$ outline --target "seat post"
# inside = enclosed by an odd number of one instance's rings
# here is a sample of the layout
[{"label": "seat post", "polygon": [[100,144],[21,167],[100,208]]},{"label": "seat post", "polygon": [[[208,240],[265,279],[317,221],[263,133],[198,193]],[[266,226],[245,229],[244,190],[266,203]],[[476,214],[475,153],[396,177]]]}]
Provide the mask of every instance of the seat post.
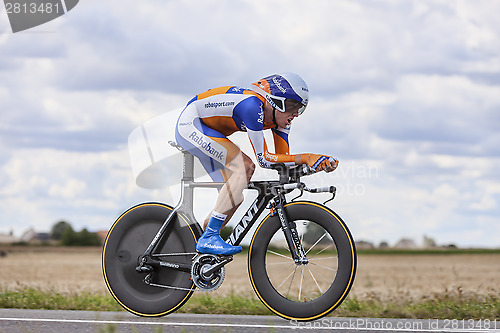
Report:
[{"label": "seat post", "polygon": [[188,151],[184,150],[182,151],[183,155],[183,176],[182,180],[185,181],[194,181],[194,155],[190,154]]},{"label": "seat post", "polygon": [[181,197],[179,202],[178,207],[193,223],[197,222],[194,213],[193,209],[194,203],[194,188],[191,186],[194,182],[194,155],[183,149],[182,151],[183,155],[183,176],[181,180]]}]

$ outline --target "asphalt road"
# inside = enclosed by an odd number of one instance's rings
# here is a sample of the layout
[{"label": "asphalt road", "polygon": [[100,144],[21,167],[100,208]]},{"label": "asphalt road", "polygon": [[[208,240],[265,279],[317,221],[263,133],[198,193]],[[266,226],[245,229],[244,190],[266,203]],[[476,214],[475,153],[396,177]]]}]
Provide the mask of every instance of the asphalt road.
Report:
[{"label": "asphalt road", "polygon": [[0,309],[0,332],[25,332],[44,333],[63,332],[78,333],[89,332],[96,333],[127,332],[134,333],[141,332],[242,332],[287,332],[291,330],[304,331],[311,329],[332,332],[485,332],[500,332],[500,322],[437,320],[386,319],[344,318],[327,317],[313,322],[302,323],[286,320],[273,316],[200,315],[190,314],[173,314],[159,318],[148,318],[138,317],[126,312],[105,312],[71,311],[4,309]]}]

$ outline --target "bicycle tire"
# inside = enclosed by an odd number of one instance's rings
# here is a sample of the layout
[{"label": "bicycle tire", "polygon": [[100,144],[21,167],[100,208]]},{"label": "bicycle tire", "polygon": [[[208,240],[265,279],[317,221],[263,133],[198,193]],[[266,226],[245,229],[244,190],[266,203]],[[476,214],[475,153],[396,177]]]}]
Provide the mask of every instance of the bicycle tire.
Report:
[{"label": "bicycle tire", "polygon": [[[156,287],[148,285],[144,282],[145,273],[138,273],[135,269],[139,263],[139,259],[151,242],[162,225],[174,208],[165,204],[152,202],[140,204],[129,209],[120,216],[111,227],[105,240],[102,253],[102,269],[105,282],[110,293],[121,306],[131,313],[141,316],[155,317],[165,315],[178,309],[189,299],[195,288],[189,273],[165,267],[155,267],[152,276],[153,282],[159,284],[178,287],[188,289],[182,290]],[[161,238],[155,253],[195,253],[196,240],[200,235],[200,230],[179,214],[171,222],[164,237]],[[175,262],[190,264],[192,255],[175,256]]]},{"label": "bicycle tire", "polygon": [[[248,269],[251,283],[259,299],[274,313],[284,318],[300,321],[308,321],[318,319],[328,314],[338,307],[347,296],[354,282],[357,262],[356,251],[354,241],[346,225],[338,215],[326,206],[307,201],[299,201],[286,204],[284,208],[289,221],[295,222],[309,261],[307,265],[298,265],[294,262],[281,230],[281,224],[277,214],[273,216],[268,215],[258,227],[251,241],[248,257]],[[327,281],[319,281],[320,277]],[[312,230],[307,235],[307,229]]]}]

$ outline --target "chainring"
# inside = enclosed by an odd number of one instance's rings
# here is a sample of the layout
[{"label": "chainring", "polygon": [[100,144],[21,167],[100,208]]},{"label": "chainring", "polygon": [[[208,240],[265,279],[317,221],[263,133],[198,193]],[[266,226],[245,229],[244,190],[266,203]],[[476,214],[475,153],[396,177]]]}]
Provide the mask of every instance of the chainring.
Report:
[{"label": "chainring", "polygon": [[200,290],[205,291],[213,291],[220,287],[224,279],[225,275],[225,270],[224,266],[223,266],[214,272],[210,274],[205,274],[211,267],[219,262],[217,256],[210,254],[201,254],[196,257],[193,262],[191,269],[191,277],[193,282]]}]

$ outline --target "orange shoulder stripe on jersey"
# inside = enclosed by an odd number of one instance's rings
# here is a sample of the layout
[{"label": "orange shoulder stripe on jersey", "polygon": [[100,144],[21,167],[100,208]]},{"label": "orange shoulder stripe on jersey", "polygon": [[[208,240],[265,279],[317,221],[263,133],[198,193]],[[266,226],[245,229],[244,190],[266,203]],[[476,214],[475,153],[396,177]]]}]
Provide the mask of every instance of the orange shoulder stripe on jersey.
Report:
[{"label": "orange shoulder stripe on jersey", "polygon": [[265,98],[258,94],[253,91],[249,90],[244,90],[243,93],[244,94],[256,96],[260,100],[265,104]]},{"label": "orange shoulder stripe on jersey", "polygon": [[198,100],[206,98],[212,96],[221,94],[225,94],[232,86],[225,86],[221,87],[210,89],[207,91],[197,95],[197,98]]}]

